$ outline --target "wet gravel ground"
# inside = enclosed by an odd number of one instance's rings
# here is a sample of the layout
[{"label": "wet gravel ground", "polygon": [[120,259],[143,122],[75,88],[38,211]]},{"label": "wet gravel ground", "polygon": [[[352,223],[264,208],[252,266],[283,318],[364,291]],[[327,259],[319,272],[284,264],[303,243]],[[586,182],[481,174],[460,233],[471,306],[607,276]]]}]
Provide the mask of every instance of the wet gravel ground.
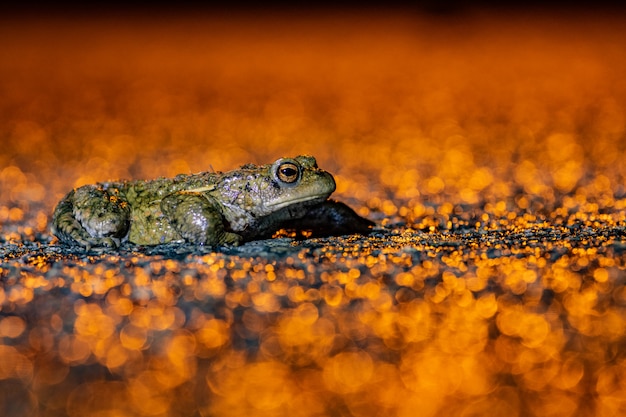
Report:
[{"label": "wet gravel ground", "polygon": [[[394,12],[266,15],[102,16],[1,19],[0,87],[0,415],[56,417],[225,416],[614,416],[626,414],[626,233],[626,91],[623,18],[619,14],[551,13],[546,9],[536,14],[465,12],[438,16]],[[114,179],[144,179],[208,170],[222,170],[307,153],[338,182],[334,197],[378,224],[370,234],[308,239],[286,235],[233,247],[210,248],[171,244],[153,247],[124,245],[117,251],[89,251],[61,245],[48,231],[53,206],[73,187]]]}]

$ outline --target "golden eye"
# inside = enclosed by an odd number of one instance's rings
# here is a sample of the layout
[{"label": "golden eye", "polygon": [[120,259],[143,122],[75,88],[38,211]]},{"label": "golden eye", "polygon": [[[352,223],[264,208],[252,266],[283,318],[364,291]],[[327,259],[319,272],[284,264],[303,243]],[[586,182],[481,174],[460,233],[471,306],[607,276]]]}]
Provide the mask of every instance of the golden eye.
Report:
[{"label": "golden eye", "polygon": [[284,183],[291,184],[295,182],[299,179],[299,167],[295,163],[289,162],[284,162],[279,165],[277,169],[276,174],[277,178]]}]

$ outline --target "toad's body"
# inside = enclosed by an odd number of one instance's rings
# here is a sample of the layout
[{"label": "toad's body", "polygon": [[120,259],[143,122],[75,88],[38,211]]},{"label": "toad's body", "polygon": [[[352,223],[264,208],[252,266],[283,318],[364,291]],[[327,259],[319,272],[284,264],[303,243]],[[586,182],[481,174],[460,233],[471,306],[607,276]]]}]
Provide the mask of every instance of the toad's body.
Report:
[{"label": "toad's body", "polygon": [[89,247],[101,246],[116,247],[123,241],[144,245],[153,245],[175,241],[212,245],[231,244],[271,236],[273,232],[282,228],[311,229],[322,234],[339,234],[368,231],[373,223],[358,216],[347,206],[327,199],[335,189],[335,183],[331,174],[318,168],[312,156],[299,156],[293,159],[284,158],[267,165],[245,165],[239,169],[224,173],[210,172],[144,181],[110,182],[84,186],[71,191],[58,205],[53,216],[52,232],[63,242]]}]

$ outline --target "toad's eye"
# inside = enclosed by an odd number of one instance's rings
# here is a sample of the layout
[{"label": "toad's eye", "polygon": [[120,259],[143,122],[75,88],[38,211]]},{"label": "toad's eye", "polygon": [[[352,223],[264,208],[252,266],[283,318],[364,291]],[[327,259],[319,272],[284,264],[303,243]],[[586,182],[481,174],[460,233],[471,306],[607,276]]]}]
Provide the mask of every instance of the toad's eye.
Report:
[{"label": "toad's eye", "polygon": [[284,162],[279,165],[276,172],[276,175],[279,180],[287,184],[292,184],[296,182],[299,178],[299,167],[295,163],[289,162]]}]

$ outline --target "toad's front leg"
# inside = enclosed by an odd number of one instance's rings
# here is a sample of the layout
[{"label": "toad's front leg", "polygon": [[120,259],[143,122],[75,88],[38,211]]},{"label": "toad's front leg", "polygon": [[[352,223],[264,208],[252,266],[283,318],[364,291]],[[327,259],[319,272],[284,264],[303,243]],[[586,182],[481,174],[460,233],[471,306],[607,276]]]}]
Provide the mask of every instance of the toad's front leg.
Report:
[{"label": "toad's front leg", "polygon": [[182,238],[191,243],[211,245],[232,244],[236,245],[240,243],[242,239],[240,235],[226,231],[224,224],[222,215],[215,203],[213,203],[206,197],[198,192],[177,192],[164,198],[161,203],[161,209],[175,230],[180,234]]},{"label": "toad's front leg", "polygon": [[63,242],[69,244],[77,244],[88,249],[92,247],[119,247],[121,241],[127,236],[130,225],[130,207],[125,200],[99,186],[87,185],[72,191],[58,204],[53,215],[52,224],[52,232]]}]

